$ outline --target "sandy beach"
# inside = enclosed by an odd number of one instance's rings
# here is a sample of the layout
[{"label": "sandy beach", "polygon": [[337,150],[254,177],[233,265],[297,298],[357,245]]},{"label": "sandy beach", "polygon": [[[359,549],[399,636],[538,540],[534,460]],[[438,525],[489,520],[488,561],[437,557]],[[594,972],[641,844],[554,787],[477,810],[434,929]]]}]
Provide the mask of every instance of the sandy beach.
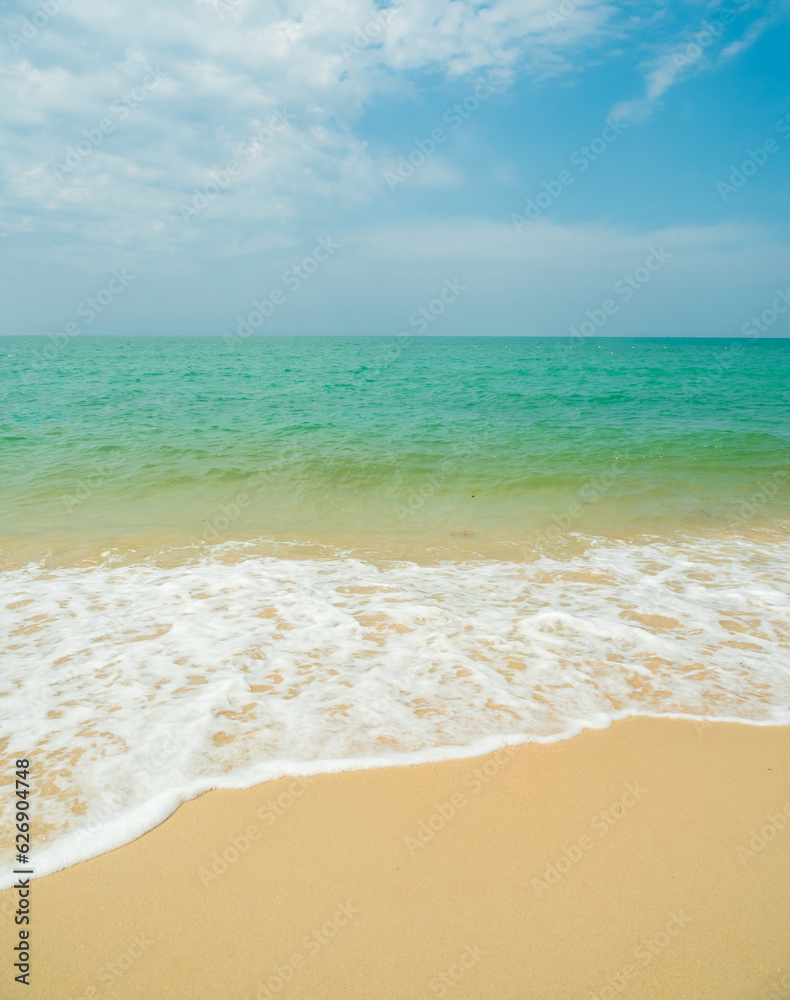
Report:
[{"label": "sandy beach", "polygon": [[[271,996],[314,998],[575,998],[733,998],[785,996],[790,976],[790,728],[644,719],[627,720],[553,745],[532,744],[474,759],[283,780],[240,791],[214,791],[186,804],[158,828],[119,850],[31,883],[31,983],[24,995],[49,1000],[81,1000],[93,997],[138,1000],[267,1000]],[[16,941],[12,912],[17,894],[11,889],[0,896],[4,955]],[[6,967],[4,995],[22,994]]]},{"label": "sandy beach", "polygon": [[0,7],[7,67],[0,77],[0,302],[0,1000],[790,1000],[790,222],[786,168],[790,146],[790,2],[655,5],[573,0],[325,0],[98,3],[12,0]]}]

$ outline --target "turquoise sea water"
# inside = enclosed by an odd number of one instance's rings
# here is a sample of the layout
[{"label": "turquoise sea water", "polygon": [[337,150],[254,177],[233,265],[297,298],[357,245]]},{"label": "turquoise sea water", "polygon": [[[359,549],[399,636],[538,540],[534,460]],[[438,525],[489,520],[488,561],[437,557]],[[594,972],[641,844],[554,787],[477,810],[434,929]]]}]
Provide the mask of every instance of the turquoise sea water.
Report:
[{"label": "turquoise sea water", "polygon": [[[790,724],[790,341],[599,340],[576,345],[560,340],[323,338],[238,340],[76,338],[65,343],[7,337],[2,342],[0,453],[0,766],[23,754],[37,761],[38,875],[116,847],[156,825],[181,802],[211,787],[240,787],[278,776],[468,755],[527,740],[554,740],[634,714],[735,720],[757,724]],[[16,879],[0,862],[0,886]]]},{"label": "turquoise sea water", "polygon": [[566,340],[494,338],[308,338],[235,340],[76,338],[59,345],[42,338],[4,338],[0,382],[3,539],[29,542],[29,552],[76,551],[93,541],[121,546],[178,537],[184,544],[262,536],[362,543],[393,552],[408,542],[445,551],[445,546],[557,542],[558,532],[667,532],[678,526],[726,530],[734,521],[758,524],[790,510],[790,341],[668,340],[594,340],[572,347]]}]

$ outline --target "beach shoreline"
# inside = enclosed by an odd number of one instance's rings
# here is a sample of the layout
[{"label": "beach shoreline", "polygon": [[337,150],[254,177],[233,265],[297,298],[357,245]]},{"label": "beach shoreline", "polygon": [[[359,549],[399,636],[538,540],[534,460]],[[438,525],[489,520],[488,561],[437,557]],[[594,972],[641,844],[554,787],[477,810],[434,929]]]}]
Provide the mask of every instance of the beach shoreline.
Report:
[{"label": "beach shoreline", "polygon": [[[526,744],[470,759],[278,780],[244,790],[209,792],[181,806],[167,821],[122,848],[31,883],[31,984],[25,995],[56,1000],[97,998],[247,1000],[274,997],[388,997],[611,998],[744,997],[779,988],[790,966],[786,929],[790,923],[790,728],[632,717],[554,744]],[[17,930],[8,912],[14,889],[0,893],[3,953],[9,955]]]}]

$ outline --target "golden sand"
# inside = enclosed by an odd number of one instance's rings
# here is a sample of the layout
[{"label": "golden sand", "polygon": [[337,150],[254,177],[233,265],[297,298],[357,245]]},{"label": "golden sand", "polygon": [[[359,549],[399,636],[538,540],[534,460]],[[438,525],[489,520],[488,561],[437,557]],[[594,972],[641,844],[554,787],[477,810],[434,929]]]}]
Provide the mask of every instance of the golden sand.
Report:
[{"label": "golden sand", "polygon": [[213,792],[183,806],[161,826],[126,847],[32,883],[31,987],[15,984],[10,956],[17,930],[8,918],[13,889],[0,895],[2,958],[0,996],[68,1000],[97,997],[162,1000],[266,1000],[276,997],[310,1000],[405,1000],[444,996],[451,1000],[590,1000],[623,996],[630,1000],[744,1000],[790,996],[790,728],[633,719],[550,746],[534,744],[476,759],[278,781],[243,791]]}]

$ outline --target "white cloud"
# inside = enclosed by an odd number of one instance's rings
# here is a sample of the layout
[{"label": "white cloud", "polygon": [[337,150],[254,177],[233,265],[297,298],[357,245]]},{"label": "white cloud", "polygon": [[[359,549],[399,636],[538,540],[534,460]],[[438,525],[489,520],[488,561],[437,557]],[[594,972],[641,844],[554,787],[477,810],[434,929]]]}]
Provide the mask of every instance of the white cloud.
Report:
[{"label": "white cloud", "polygon": [[[570,326],[579,323],[609,297],[623,305],[606,328],[605,335],[739,336],[742,324],[772,301],[776,288],[787,288],[790,247],[764,228],[731,224],[673,226],[642,231],[607,225],[559,225],[543,218],[519,235],[510,225],[472,218],[458,218],[444,222],[390,225],[338,236],[343,248],[333,264],[332,281],[321,290],[321,320],[332,328],[365,329],[361,316],[374,328],[394,336],[411,312],[436,293],[446,279],[458,279],[467,289],[458,307],[434,333],[568,336]],[[613,290],[619,281],[636,274],[638,291],[626,301]],[[353,311],[362,287],[373,305]],[[785,323],[773,333],[787,335]],[[666,263],[654,270],[656,258]],[[643,267],[653,254],[651,267]]]},{"label": "white cloud", "polygon": [[[381,163],[354,129],[361,114],[381,93],[410,94],[416,72],[442,73],[451,78],[484,73],[504,83],[522,71],[542,75],[566,69],[577,46],[598,41],[614,9],[605,3],[586,4],[565,24],[552,28],[546,16],[553,0],[405,0],[384,11],[370,0],[242,0],[201,0],[177,5],[141,0],[131,8],[117,0],[72,0],[31,34],[19,8],[0,17],[0,29],[17,53],[0,73],[0,171],[4,187],[0,210],[10,229],[33,215],[40,232],[58,237],[52,241],[68,257],[100,255],[106,245],[144,252],[178,252],[186,247],[251,246],[258,228],[297,227],[300,219],[327,206],[360,205],[381,192]],[[187,226],[182,210],[238,153],[239,145],[261,128],[279,107],[292,117],[288,126]],[[450,166],[437,161],[422,173],[419,184],[450,184],[459,179]],[[166,78],[135,100],[149,67]],[[111,122],[112,130],[88,147],[102,120]],[[64,170],[65,157],[80,144],[84,155],[70,156],[75,165]]]},{"label": "white cloud", "polygon": [[665,244],[677,251],[705,248],[718,251],[728,248],[750,246],[765,240],[765,235],[758,230],[729,223],[701,226],[675,226],[643,232],[636,232],[604,225],[561,225],[542,218],[518,234],[512,225],[477,219],[459,218],[451,221],[422,224],[405,223],[377,228],[347,238],[349,245],[361,247],[375,260],[429,258],[444,261],[512,261],[563,264],[573,260],[599,263],[603,268],[642,253],[652,244]]},{"label": "white cloud", "polygon": [[[330,211],[359,208],[387,193],[381,174],[402,151],[372,147],[360,136],[359,119],[381,96],[416,97],[424,74],[456,81],[462,95],[483,75],[504,88],[521,74],[537,79],[572,71],[589,61],[602,41],[666,29],[666,13],[633,19],[604,0],[560,5],[557,0],[396,0],[386,9],[369,0],[201,0],[171,4],[141,0],[132,7],[118,0],[69,0],[45,25],[25,27],[22,7],[0,15],[0,32],[10,38],[12,57],[0,71],[0,216],[4,233],[35,229],[41,243],[4,241],[5,251],[40,257],[45,253],[92,266],[108,252],[177,255],[186,252],[210,256],[255,252],[248,248],[292,245],[307,222]],[[687,47],[703,29],[699,26],[645,61],[645,96],[615,109],[632,120],[645,116],[685,72],[732,56],[749,44],[784,7],[777,3],[749,25],[737,18],[726,32],[689,64]],[[434,155],[409,183],[437,188],[458,185],[464,179],[456,166]],[[240,150],[280,110],[289,122],[248,159]],[[135,100],[150,68],[163,78]],[[235,158],[241,165],[228,184],[217,186]],[[113,129],[91,144],[104,119]],[[196,215],[189,212],[196,199],[206,202]]]},{"label": "white cloud", "polygon": [[667,43],[644,63],[645,92],[642,98],[617,103],[612,110],[613,115],[624,121],[641,122],[648,118],[661,99],[676,83],[692,74],[715,66],[734,57],[752,45],[768,27],[786,15],[788,8],[787,0],[774,0],[762,16],[749,23],[747,14],[754,11],[750,0],[739,0],[735,4],[727,3],[710,12],[708,16]]}]

